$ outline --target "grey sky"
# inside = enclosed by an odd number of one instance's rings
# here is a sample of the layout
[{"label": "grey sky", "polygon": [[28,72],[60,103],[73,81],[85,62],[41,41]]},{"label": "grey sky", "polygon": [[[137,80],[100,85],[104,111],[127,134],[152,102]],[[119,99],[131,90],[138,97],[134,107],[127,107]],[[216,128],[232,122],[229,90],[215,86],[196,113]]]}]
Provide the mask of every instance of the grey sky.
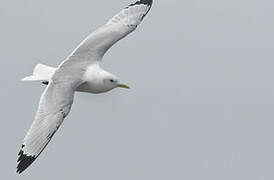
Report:
[{"label": "grey sky", "polygon": [[202,180],[269,180],[274,179],[274,145],[273,141],[274,131],[274,87],[273,83],[274,71],[274,19],[273,2],[265,0],[232,0],[228,1],[212,0],[203,0],[181,1],[177,0],[159,1],[155,0],[153,8],[139,28],[132,34],[114,46],[105,56],[103,66],[133,88],[129,91],[118,89],[106,94],[98,95],[77,93],[72,110],[60,129],[42,155],[20,177],[15,172],[17,154],[23,138],[34,118],[40,96],[44,87],[35,83],[22,83],[19,79],[31,73],[35,64],[40,63],[56,66],[90,33],[132,1],[128,0],[105,1],[83,0],[73,1],[1,0],[0,15],[0,64],[1,72],[0,81],[2,86],[0,90],[1,102],[1,148],[0,179],[29,180],[39,179],[128,180]]}]

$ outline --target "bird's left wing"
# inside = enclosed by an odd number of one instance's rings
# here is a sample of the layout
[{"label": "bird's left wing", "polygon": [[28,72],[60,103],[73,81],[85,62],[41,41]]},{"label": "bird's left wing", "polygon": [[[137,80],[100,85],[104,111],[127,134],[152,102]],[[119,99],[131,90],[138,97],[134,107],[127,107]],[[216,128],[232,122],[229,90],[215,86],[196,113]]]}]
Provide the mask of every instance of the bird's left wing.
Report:
[{"label": "bird's left wing", "polygon": [[[81,63],[89,61],[89,62],[101,60],[103,56],[110,47],[118,41],[123,38],[136,29],[146,15],[149,11],[152,5],[153,0],[139,0],[129,5],[123,9],[117,14],[113,17],[104,25],[88,36],[72,53],[60,66],[71,65],[78,62]],[[70,62],[73,61],[74,63]]]},{"label": "bird's left wing", "polygon": [[63,83],[65,82],[59,83],[51,82],[47,87],[41,97],[37,113],[36,114],[35,119],[32,124],[27,134],[24,139],[21,149],[19,153],[17,169],[17,173],[22,173],[27,167],[31,165],[36,158],[37,158],[47,145],[63,121],[70,111],[71,106],[73,102],[74,92],[74,88],[69,84]]}]

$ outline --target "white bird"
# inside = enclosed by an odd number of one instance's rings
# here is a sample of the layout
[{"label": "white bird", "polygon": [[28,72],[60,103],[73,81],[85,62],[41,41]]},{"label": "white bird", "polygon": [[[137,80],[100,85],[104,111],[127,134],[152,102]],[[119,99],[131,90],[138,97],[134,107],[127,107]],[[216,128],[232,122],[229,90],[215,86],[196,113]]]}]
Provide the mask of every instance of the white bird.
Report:
[{"label": "white bird", "polygon": [[56,69],[45,65],[38,64],[35,68],[32,76],[21,79],[24,81],[42,81],[43,84],[48,84],[41,97],[39,105],[35,118],[35,119],[25,137],[19,153],[17,171],[19,174],[32,164],[35,159],[40,155],[62,123],[65,117],[69,114],[73,101],[75,91],[78,91],[92,93],[101,93],[106,92],[118,87],[125,88],[130,88],[124,84],[120,84],[118,78],[114,75],[104,70],[100,66],[100,62],[108,49],[118,41],[136,29],[137,27],[149,11],[152,5],[152,0],[139,0],[134,3],[126,7],[116,15],[110,19],[107,23],[88,36]]}]

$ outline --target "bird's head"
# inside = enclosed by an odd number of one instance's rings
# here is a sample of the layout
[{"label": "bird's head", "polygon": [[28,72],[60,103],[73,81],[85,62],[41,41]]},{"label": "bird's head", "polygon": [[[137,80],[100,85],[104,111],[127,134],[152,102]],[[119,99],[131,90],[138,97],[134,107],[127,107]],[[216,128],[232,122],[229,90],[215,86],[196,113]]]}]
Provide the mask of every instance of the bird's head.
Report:
[{"label": "bird's head", "polygon": [[129,89],[131,88],[127,85],[122,83],[121,84],[118,78],[114,75],[112,74],[108,74],[104,79],[104,86],[110,89],[110,90],[116,88],[124,88]]}]

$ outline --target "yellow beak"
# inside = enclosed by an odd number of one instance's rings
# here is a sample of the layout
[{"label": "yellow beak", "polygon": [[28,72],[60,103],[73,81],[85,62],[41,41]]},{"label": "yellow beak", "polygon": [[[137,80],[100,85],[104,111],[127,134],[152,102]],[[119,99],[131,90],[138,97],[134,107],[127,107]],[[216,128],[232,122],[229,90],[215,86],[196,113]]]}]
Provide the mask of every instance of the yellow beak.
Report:
[{"label": "yellow beak", "polygon": [[118,84],[117,87],[129,89],[131,88],[127,85],[123,84]]}]

